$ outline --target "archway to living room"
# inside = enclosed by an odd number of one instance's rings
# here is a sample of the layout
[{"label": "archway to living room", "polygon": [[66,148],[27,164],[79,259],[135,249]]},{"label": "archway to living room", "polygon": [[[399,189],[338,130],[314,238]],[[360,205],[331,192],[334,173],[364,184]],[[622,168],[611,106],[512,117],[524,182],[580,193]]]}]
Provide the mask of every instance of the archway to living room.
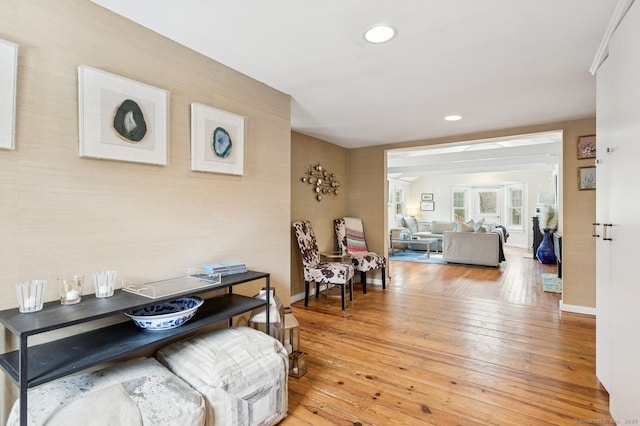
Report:
[{"label": "archway to living room", "polygon": [[[535,220],[552,209],[556,215],[555,229],[562,230],[562,150],[563,132],[559,130],[497,138],[387,150],[386,155],[388,195],[387,212],[387,227],[390,237],[390,253],[399,248],[426,249],[425,244],[394,244],[393,240],[398,238],[398,230],[406,227],[406,221],[412,218],[425,229],[433,224],[449,223],[452,227],[457,223],[477,225],[481,223],[502,228],[508,237],[505,246],[521,248],[524,256],[535,257],[533,246],[538,243],[539,235],[535,231]],[[441,245],[427,247],[437,251],[443,249]]]}]

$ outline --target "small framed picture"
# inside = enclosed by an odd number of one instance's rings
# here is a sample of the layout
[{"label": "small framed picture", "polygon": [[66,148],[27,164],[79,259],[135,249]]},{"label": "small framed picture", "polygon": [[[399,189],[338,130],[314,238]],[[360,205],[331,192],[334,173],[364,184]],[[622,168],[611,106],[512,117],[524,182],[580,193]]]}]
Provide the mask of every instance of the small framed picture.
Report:
[{"label": "small framed picture", "polygon": [[244,176],[245,117],[209,106],[193,102],[191,106],[191,170],[196,171],[237,175]]},{"label": "small framed picture", "polygon": [[434,202],[432,201],[423,201],[422,203],[421,201],[420,207],[421,211],[434,211],[435,209]]},{"label": "small framed picture", "polygon": [[433,201],[433,193],[422,193],[421,196],[421,201]]},{"label": "small framed picture", "polygon": [[581,136],[578,138],[577,149],[577,159],[587,159],[596,157],[596,135],[588,135],[586,136]]},{"label": "small framed picture", "polygon": [[596,166],[591,166],[589,167],[580,167],[578,170],[579,190],[592,190],[596,189]]},{"label": "small framed picture", "polygon": [[79,156],[84,157],[161,165],[168,165],[168,138],[169,92],[153,86],[87,66],[81,65],[78,69],[79,119]]}]

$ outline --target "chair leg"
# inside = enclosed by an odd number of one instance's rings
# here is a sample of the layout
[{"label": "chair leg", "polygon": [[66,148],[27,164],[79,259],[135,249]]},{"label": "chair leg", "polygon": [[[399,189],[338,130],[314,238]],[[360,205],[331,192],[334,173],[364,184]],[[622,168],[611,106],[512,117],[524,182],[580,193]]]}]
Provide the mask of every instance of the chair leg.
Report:
[{"label": "chair leg", "polygon": [[305,293],[304,306],[306,307],[308,306],[309,292],[309,282],[307,281],[305,281]]},{"label": "chair leg", "polygon": [[382,276],[382,286],[383,290],[386,289],[386,274],[385,267],[383,267],[381,268]]},{"label": "chair leg", "polygon": [[341,285],[341,297],[342,311],[344,311],[346,310],[345,293],[345,289],[346,285]]},{"label": "chair leg", "polygon": [[315,297],[318,298],[319,298],[320,290],[320,284],[316,282],[316,286]]},{"label": "chair leg", "polygon": [[363,290],[363,294],[366,294],[367,292],[366,273],[365,271],[361,271],[360,278],[361,276],[361,282]]},{"label": "chair leg", "polygon": [[350,301],[353,301],[353,279],[349,280],[349,291]]}]

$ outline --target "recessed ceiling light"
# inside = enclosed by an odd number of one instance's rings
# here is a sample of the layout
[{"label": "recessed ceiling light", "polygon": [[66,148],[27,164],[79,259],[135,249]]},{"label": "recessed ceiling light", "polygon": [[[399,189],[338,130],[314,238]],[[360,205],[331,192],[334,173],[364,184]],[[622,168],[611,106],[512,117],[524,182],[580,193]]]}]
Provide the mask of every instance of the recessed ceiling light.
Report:
[{"label": "recessed ceiling light", "polygon": [[457,121],[462,119],[462,116],[458,115],[449,115],[444,117],[444,119],[448,121]]},{"label": "recessed ceiling light", "polygon": [[396,30],[392,27],[386,24],[377,24],[365,30],[364,37],[368,42],[376,44],[383,43],[388,41],[392,39],[396,34]]}]

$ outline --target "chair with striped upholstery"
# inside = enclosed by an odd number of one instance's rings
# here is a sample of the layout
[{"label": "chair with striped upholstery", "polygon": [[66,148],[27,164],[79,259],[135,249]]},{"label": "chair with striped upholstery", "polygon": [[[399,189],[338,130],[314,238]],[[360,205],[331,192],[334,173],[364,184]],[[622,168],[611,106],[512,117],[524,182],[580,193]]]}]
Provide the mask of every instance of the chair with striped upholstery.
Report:
[{"label": "chair with striped upholstery", "polygon": [[297,241],[301,254],[304,273],[305,285],[305,300],[304,305],[308,307],[309,291],[309,286],[310,282],[315,282],[316,286],[316,299],[319,295],[320,289],[320,284],[337,285],[341,287],[342,310],[346,309],[345,295],[347,285],[349,289],[350,300],[353,300],[353,282],[354,268],[350,263],[330,262],[321,262],[321,258],[314,232],[309,221],[299,221],[292,223],[294,228]]},{"label": "chair with striped upholstery", "polygon": [[385,256],[372,252],[368,251],[366,243],[362,221],[360,218],[345,217],[333,220],[340,254],[344,255],[346,254],[350,255],[352,265],[354,266],[355,270],[360,272],[360,277],[364,293],[366,294],[366,273],[372,270],[381,269],[382,277],[382,287],[386,290],[386,270],[387,260]]}]

